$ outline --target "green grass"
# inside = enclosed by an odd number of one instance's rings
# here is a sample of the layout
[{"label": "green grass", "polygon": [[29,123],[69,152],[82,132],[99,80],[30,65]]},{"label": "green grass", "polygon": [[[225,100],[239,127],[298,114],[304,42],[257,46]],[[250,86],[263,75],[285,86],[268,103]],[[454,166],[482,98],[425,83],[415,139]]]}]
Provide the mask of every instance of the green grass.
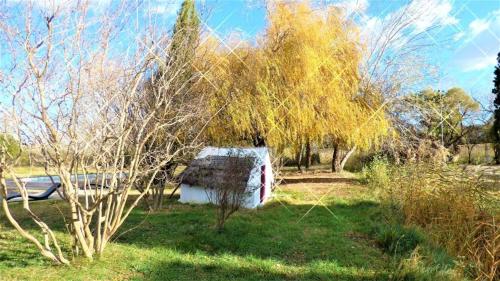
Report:
[{"label": "green grass", "polygon": [[14,170],[16,174],[16,176],[21,177],[26,177],[41,176],[45,176],[46,174],[44,168],[39,166],[17,166],[19,167],[15,167]]},{"label": "green grass", "polygon": [[[314,183],[304,187],[299,184],[285,186],[276,192],[277,199],[269,203],[263,209],[242,211],[231,217],[222,233],[215,232],[215,209],[210,206],[182,205],[173,200],[168,202],[166,209],[149,215],[140,208],[136,209],[121,230],[134,229],[122,235],[113,243],[108,246],[104,255],[92,263],[77,257],[71,266],[54,266],[45,260],[8,225],[0,212],[0,280],[228,280],[448,280],[454,263],[445,253],[426,242],[425,236],[414,229],[408,230],[384,217],[383,207],[370,198],[368,190],[356,184],[333,183],[323,184]],[[68,251],[69,241],[63,225],[58,218],[60,201],[34,202],[32,208],[54,228]],[[426,257],[421,265],[415,269],[401,266],[418,247]],[[26,228],[33,230],[35,225],[27,221],[17,205],[15,209],[18,217]],[[405,252],[395,252],[390,250],[404,236]],[[399,230],[384,235],[393,226]],[[314,207],[316,203],[323,195],[322,204]],[[414,232],[413,236],[406,238],[407,234]],[[303,190],[312,190],[312,194]]]},{"label": "green grass", "polygon": [[[45,171],[44,167],[38,166],[18,166],[14,168],[14,171],[17,177],[28,177],[45,176],[47,175]],[[57,174],[56,171],[49,170],[49,175],[53,175]],[[95,172],[95,170],[90,170],[89,173]],[[9,176],[11,175],[7,174],[7,178],[11,177]]]}]

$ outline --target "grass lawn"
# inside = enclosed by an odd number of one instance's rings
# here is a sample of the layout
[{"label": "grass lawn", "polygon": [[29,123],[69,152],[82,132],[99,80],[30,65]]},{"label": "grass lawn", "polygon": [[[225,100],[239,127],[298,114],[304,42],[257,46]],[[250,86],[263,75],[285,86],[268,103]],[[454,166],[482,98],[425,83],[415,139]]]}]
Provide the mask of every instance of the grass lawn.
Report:
[{"label": "grass lawn", "polygon": [[[277,188],[274,199],[260,210],[244,210],[230,218],[223,233],[218,233],[214,230],[215,220],[213,206],[183,205],[171,200],[162,211],[148,215],[143,209],[137,208],[121,230],[126,232],[109,245],[104,255],[94,262],[89,262],[80,258],[73,260],[73,266],[54,266],[47,262],[8,225],[0,212],[0,280],[233,280],[432,280],[443,280],[453,266],[453,261],[439,249],[433,247],[423,239],[418,241],[424,257],[420,269],[414,272],[402,266],[409,257],[409,252],[392,253],[383,245],[387,235],[379,229],[392,229],[392,223],[385,219],[381,207],[366,188],[349,176],[336,177],[325,173],[311,175],[291,176],[287,183]],[[69,240],[59,219],[58,201],[33,202],[33,209],[53,227],[68,249]],[[29,230],[34,228],[19,211],[18,217]],[[403,234],[399,239],[405,240]]]},{"label": "grass lawn", "polygon": [[46,174],[44,168],[39,166],[20,166],[15,168],[15,172],[18,177],[26,177],[41,176],[45,176]]},{"label": "grass lawn", "polygon": [[[16,176],[21,178],[26,177],[46,176],[47,175],[45,171],[44,167],[38,166],[19,166],[14,168],[14,173],[15,171]],[[53,175],[57,174],[57,172],[52,170],[49,170],[49,175]],[[88,173],[92,173],[96,171],[94,170],[89,170]],[[10,179],[10,177],[9,173],[5,176]]]}]

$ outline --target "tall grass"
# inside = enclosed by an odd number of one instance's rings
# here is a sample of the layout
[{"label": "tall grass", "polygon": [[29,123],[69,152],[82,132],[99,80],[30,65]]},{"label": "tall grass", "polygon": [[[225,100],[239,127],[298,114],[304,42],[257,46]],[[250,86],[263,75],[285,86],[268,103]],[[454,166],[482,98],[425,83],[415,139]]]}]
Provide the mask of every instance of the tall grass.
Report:
[{"label": "tall grass", "polygon": [[460,168],[428,163],[415,163],[389,168],[375,161],[366,171],[368,183],[376,189],[383,200],[394,206],[397,214],[402,214],[406,225],[417,226],[430,235],[432,240],[447,249],[449,253],[455,255],[460,261],[465,273],[479,280],[499,280],[500,249],[499,204],[498,194],[493,193],[486,188],[485,181],[481,175],[471,174]]}]

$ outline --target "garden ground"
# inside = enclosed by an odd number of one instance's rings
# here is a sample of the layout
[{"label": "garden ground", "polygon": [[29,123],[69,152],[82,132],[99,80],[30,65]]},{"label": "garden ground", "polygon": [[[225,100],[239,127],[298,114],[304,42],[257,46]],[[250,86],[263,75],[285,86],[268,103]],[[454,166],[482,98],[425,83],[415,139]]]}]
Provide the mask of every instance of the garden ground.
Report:
[{"label": "garden ground", "polygon": [[[5,217],[0,212],[0,280],[220,280],[437,280],[448,279],[453,273],[454,261],[440,249],[435,247],[417,229],[406,229],[384,214],[384,209],[365,186],[360,185],[353,174],[334,175],[323,171],[303,174],[287,173],[284,183],[276,189],[274,198],[261,209],[240,211],[228,220],[224,232],[218,234],[214,228],[215,223],[214,208],[210,206],[188,205],[177,203],[175,198],[169,201],[164,210],[149,214],[141,208],[136,209],[121,230],[122,232],[98,260],[91,262],[78,258],[73,261],[73,266],[54,266],[46,261],[7,224]],[[55,201],[33,202],[33,209],[53,227],[68,249],[69,239],[60,220],[61,202]],[[35,228],[20,212],[18,216],[28,229]]]}]

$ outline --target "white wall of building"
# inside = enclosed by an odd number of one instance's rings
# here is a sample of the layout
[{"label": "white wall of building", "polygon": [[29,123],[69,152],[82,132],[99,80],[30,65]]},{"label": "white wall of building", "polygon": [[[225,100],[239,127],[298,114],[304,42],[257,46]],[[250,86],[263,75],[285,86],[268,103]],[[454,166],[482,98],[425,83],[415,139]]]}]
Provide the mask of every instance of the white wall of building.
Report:
[{"label": "white wall of building", "polygon": [[[200,187],[183,184],[182,183],[180,187],[181,191],[181,195],[179,201],[179,202],[183,203],[200,204],[206,204],[210,203],[217,204],[210,199],[214,199],[213,193],[213,189],[208,189]],[[243,205],[244,208],[255,208],[260,206],[260,194],[258,190],[253,192],[249,193]]]},{"label": "white wall of building", "polygon": [[[272,165],[267,148],[248,148],[243,149],[231,148],[223,148],[207,147],[200,152],[196,158],[203,158],[210,155],[217,156],[223,156],[234,155],[235,151],[240,155],[256,157],[257,160],[254,167],[251,171],[247,186],[248,196],[244,204],[244,208],[255,208],[264,205],[265,201],[271,197],[272,187],[274,183],[274,178],[272,170]],[[212,190],[201,187],[193,186],[185,184],[180,185],[181,194],[179,202],[186,203],[204,204],[209,203],[217,203],[215,202],[210,202],[210,198],[214,197],[208,195]],[[265,164],[265,172],[266,176],[265,181],[265,192],[264,201],[260,203],[261,171],[261,166]]]}]

